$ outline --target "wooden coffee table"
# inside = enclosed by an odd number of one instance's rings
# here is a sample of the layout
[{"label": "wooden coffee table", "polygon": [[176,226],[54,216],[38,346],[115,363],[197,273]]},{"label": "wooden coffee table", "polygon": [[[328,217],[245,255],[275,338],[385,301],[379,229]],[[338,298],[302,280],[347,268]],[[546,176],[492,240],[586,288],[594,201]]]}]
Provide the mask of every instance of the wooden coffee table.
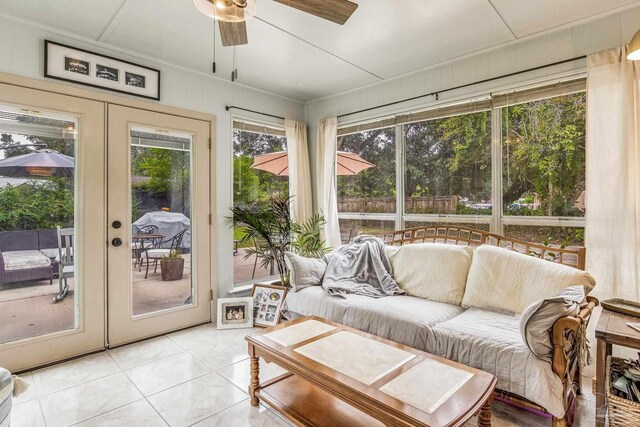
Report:
[{"label": "wooden coffee table", "polygon": [[[478,426],[491,426],[491,406],[496,380],[491,374],[454,362],[314,316],[310,316],[284,323],[246,337],[249,347],[251,378],[249,389],[252,406],[258,406],[260,400],[299,426],[459,426],[478,413]],[[287,373],[263,383],[259,379],[259,357],[285,368]]]}]

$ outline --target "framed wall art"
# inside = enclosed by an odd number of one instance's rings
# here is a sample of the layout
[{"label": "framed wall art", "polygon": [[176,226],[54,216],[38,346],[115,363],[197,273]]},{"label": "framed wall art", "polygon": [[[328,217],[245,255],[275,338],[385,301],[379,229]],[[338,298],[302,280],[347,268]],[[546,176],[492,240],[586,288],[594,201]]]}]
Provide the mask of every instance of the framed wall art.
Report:
[{"label": "framed wall art", "polygon": [[45,41],[44,76],[59,80],[76,83],[156,100],[160,100],[160,74],[159,70],[111,57],[47,40]]},{"label": "framed wall art", "polygon": [[228,329],[249,328],[253,326],[252,307],[253,299],[250,297],[245,297],[241,298],[219,298],[217,301],[217,329]]},{"label": "framed wall art", "polygon": [[287,288],[280,286],[256,283],[253,287],[252,291],[253,305],[253,324],[256,326],[267,327],[276,325],[280,322],[282,308],[287,292]]}]

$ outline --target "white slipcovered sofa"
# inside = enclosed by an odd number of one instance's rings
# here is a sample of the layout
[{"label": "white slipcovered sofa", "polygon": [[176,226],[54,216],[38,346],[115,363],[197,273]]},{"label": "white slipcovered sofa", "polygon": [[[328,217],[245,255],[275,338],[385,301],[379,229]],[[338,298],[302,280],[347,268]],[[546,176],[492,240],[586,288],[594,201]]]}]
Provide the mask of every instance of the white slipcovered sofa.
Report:
[{"label": "white slipcovered sofa", "polygon": [[[452,228],[448,226],[442,238],[437,238],[438,230],[430,234],[425,228],[400,231],[400,237],[412,234],[410,239],[391,239],[389,243],[401,242],[403,246],[386,248],[391,262],[394,279],[407,294],[376,299],[357,295],[348,295],[344,298],[329,296],[321,286],[310,286],[288,294],[283,311],[286,319],[315,315],[492,373],[497,377],[501,397],[552,414],[555,426],[570,424],[574,392],[580,393],[580,354],[583,330],[597,301],[589,296],[577,315],[567,316],[555,322],[549,330],[549,358],[540,358],[531,351],[522,336],[520,328],[520,315],[529,306],[538,301],[554,297],[569,286],[582,285],[586,295],[595,285],[593,278],[582,270],[547,260],[570,260],[580,265],[583,248],[576,252],[518,242],[527,247],[527,255],[495,246],[504,246],[504,237],[456,226],[454,239],[449,238]],[[508,249],[517,249],[512,238]],[[440,243],[407,244],[423,241]],[[469,238],[475,234],[479,239]]]}]

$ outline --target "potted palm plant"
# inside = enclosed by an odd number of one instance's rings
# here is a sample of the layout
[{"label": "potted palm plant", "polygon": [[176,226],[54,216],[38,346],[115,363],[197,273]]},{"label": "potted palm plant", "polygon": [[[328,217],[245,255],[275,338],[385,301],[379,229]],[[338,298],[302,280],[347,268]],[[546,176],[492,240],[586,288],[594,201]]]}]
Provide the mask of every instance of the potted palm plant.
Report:
[{"label": "potted palm plant", "polygon": [[255,255],[263,268],[272,269],[278,273],[282,285],[289,286],[289,272],[286,265],[284,255],[288,251],[292,251],[308,257],[321,257],[330,250],[320,236],[320,229],[325,223],[324,216],[317,214],[302,223],[298,223],[291,218],[290,211],[291,198],[279,195],[272,195],[266,203],[242,204],[236,204],[231,208],[232,216],[228,218],[233,226],[240,227],[244,233],[239,243],[252,243],[253,247],[245,248],[245,259]]},{"label": "potted palm plant", "polygon": [[171,249],[166,257],[161,258],[160,262],[161,270],[161,276],[163,281],[171,281],[178,280],[182,279],[183,275],[184,267],[184,259],[181,254],[181,251],[177,249]]}]

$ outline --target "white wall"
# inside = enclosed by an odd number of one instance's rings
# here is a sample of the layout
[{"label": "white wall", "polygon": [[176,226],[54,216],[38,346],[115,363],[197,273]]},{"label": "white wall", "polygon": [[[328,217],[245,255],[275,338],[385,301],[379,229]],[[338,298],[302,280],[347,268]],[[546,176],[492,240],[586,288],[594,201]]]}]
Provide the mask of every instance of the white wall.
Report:
[{"label": "white wall", "polygon": [[[568,59],[628,43],[632,36],[640,27],[640,7],[585,23],[541,36],[524,39],[493,49],[482,52],[359,89],[307,103],[306,108],[306,120],[308,124],[312,173],[315,189],[315,151],[318,123],[322,119],[477,81]],[[440,95],[440,101],[436,102],[433,96],[357,115],[346,117],[339,122],[344,123],[386,116],[409,110],[428,107],[458,99],[471,97],[475,94],[485,94],[503,89],[521,86],[530,82],[547,80],[586,72],[586,60],[581,60],[572,63],[545,69]]]},{"label": "white wall", "polygon": [[[232,247],[233,235],[223,218],[228,213],[232,198],[232,154],[231,113],[225,111],[224,107],[231,104],[284,117],[300,120],[304,120],[304,105],[298,101],[254,89],[209,75],[193,72],[171,64],[155,62],[152,58],[115,48],[73,35],[34,25],[7,17],[0,16],[0,71],[37,79],[43,79],[44,61],[44,39],[49,39],[159,69],[161,70],[161,104],[217,115],[216,151],[217,161],[213,166],[217,179],[217,212],[214,213],[218,239],[217,275],[219,296],[224,296],[233,282],[233,262]],[[256,119],[265,120],[260,116],[255,116]],[[245,113],[244,117],[252,118]]]}]

